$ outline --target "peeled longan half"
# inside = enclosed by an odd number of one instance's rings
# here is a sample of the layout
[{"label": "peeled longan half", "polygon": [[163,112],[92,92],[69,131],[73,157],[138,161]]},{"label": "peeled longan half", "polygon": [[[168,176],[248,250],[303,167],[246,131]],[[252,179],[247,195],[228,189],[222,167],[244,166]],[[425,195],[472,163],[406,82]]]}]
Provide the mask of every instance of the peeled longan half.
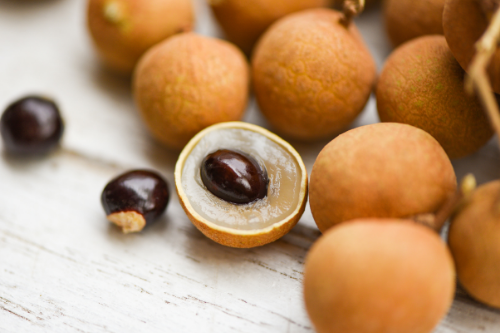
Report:
[{"label": "peeled longan half", "polygon": [[257,101],[261,111],[274,128],[284,136],[299,140],[312,141],[331,137],[339,132],[354,120],[363,109],[371,93],[376,74],[374,62],[353,23],[346,29],[339,21],[342,16],[339,12],[327,9],[313,9],[290,15],[280,20],[270,27],[260,40],[255,50],[252,61],[252,69],[253,85]]},{"label": "peeled longan half", "polygon": [[443,34],[442,17],[445,0],[385,0],[383,10],[385,25],[388,35],[393,45],[397,46],[409,40],[426,35]]},{"label": "peeled longan half", "polygon": [[357,220],[343,224],[330,230],[319,239],[306,257],[304,284],[304,292],[306,309],[318,333],[344,333],[348,332],[365,333],[381,332],[388,333],[430,333],[444,316],[452,304],[455,288],[455,273],[452,258],[446,246],[436,233],[426,227],[416,224],[411,221],[386,219]]},{"label": "peeled longan half", "polygon": [[450,161],[443,149],[435,139],[424,131],[409,125],[394,123],[379,123],[356,128],[342,134],[325,146],[318,156],[311,173],[309,198],[312,214],[319,229],[323,232],[338,224],[352,219],[376,217],[385,218],[405,218],[420,214],[432,213],[438,210],[456,190],[456,177]]},{"label": "peeled longan half", "polygon": [[474,152],[487,143],[494,133],[486,114],[477,98],[466,94],[464,87],[464,79],[465,73],[452,55],[443,36],[425,36],[406,43],[394,51],[387,61],[377,83],[376,93],[378,112],[382,122],[399,122],[409,124],[422,129],[429,133],[439,142],[450,157],[455,158],[463,157]]},{"label": "peeled longan half", "polygon": [[132,73],[134,67],[141,56],[147,49],[166,38],[178,33],[191,30],[194,24],[194,14],[192,0],[88,0],[87,19],[88,28],[97,51],[105,64],[113,70],[126,74]]},{"label": "peeled longan half", "polygon": [[224,31],[227,38],[241,48],[244,52],[249,54],[258,39],[271,24],[282,17],[294,12],[317,7],[324,7],[328,4],[328,0],[255,0],[251,1],[245,0],[209,0],[209,3],[218,22]]},{"label": "peeled longan half", "polygon": [[480,302],[500,309],[500,189],[500,181],[493,181],[478,188],[455,215],[452,219],[448,237],[448,241],[457,269],[458,279],[468,294]]},{"label": "peeled longan half", "polygon": [[[222,245],[238,248],[248,248],[265,245],[278,239],[290,231],[299,220],[303,213],[307,202],[308,178],[306,169],[300,156],[292,146],[274,134],[258,126],[241,122],[228,122],[211,126],[197,134],[186,146],[180,155],[175,168],[175,183],[180,202],[189,219],[205,236]],[[235,200],[244,192],[241,187],[248,189],[261,184],[254,179],[241,176],[253,168],[242,159],[231,158],[219,163],[207,158],[227,151],[244,155],[255,160],[256,164],[262,169],[260,174],[265,180],[264,196],[258,196],[236,204]],[[211,175],[205,178],[206,173]]]},{"label": "peeled longan half", "polygon": [[151,48],[141,59],[134,73],[133,80],[133,93],[140,113],[151,133],[156,139],[168,147],[181,150],[193,136],[203,129],[215,123],[239,120],[243,115],[247,104],[249,89],[249,69],[245,57],[239,49],[228,42],[191,33],[183,33],[175,36]]},{"label": "peeled longan half", "polygon": [[[470,64],[475,53],[475,44],[480,38],[486,30],[489,24],[488,15],[482,10],[478,0],[446,0],[443,16],[443,27],[445,36],[449,47],[455,58],[459,62],[463,69],[467,71]],[[493,56],[487,69],[488,74],[494,91],[500,94],[500,51],[497,49]]]}]

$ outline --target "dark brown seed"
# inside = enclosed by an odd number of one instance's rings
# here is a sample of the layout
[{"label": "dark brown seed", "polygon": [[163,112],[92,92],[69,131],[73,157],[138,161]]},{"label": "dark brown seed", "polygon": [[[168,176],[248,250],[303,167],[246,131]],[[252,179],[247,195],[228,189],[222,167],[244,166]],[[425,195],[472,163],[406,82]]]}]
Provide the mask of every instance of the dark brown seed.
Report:
[{"label": "dark brown seed", "polygon": [[140,231],[146,225],[150,224],[156,220],[165,210],[169,201],[169,190],[167,182],[160,175],[155,172],[146,170],[134,170],[123,174],[112,180],[107,184],[102,193],[101,198],[101,202],[109,220],[123,228],[123,232],[133,232]]},{"label": "dark brown seed", "polygon": [[0,131],[6,151],[12,154],[23,155],[38,155],[45,154],[57,147],[63,134],[64,126],[58,107],[54,102],[48,99],[36,96],[28,96],[13,103],[7,107],[0,120]]},{"label": "dark brown seed", "polygon": [[242,152],[223,149],[207,155],[203,161],[200,169],[202,181],[209,191],[216,196],[226,201],[238,204],[246,204],[265,197],[267,194],[269,180],[266,169],[264,168],[251,156]]}]

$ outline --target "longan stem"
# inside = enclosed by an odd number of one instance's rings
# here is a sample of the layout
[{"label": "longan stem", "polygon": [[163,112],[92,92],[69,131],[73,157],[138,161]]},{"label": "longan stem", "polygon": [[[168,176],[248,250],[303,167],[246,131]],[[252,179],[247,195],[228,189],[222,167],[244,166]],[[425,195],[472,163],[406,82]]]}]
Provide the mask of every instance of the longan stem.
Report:
[{"label": "longan stem", "polygon": [[346,27],[348,27],[351,23],[353,18],[358,15],[364,10],[365,4],[365,0],[344,0],[343,3],[343,18],[341,19],[341,23]]},{"label": "longan stem", "polygon": [[500,10],[497,10],[494,15],[487,30],[481,38],[476,44],[476,54],[473,59],[469,68],[468,75],[466,82],[466,90],[472,94],[476,90],[479,96],[481,102],[487,113],[491,123],[500,141],[500,111],[487,75],[486,69],[492,57],[496,50],[497,45],[500,38]]},{"label": "longan stem", "polygon": [[413,219],[418,223],[425,225],[433,229],[439,233],[448,219],[449,219],[459,206],[463,199],[469,196],[473,191],[476,187],[476,178],[471,174],[467,174],[463,179],[458,190],[452,195],[449,198],[441,208],[436,214],[428,214],[415,216]]}]

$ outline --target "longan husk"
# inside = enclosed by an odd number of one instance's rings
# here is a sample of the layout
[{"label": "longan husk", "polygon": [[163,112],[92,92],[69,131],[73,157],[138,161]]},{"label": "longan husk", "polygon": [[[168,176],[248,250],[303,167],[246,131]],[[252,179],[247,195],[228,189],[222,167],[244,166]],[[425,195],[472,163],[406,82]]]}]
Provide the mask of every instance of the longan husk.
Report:
[{"label": "longan husk", "polygon": [[142,117],[153,136],[167,147],[178,150],[182,149],[193,136],[203,129],[216,123],[239,120],[243,115],[247,105],[249,90],[249,68],[243,53],[235,46],[225,41],[198,35],[194,33],[185,33],[170,38],[150,49],[141,59],[135,71],[133,79],[133,91],[136,103]]},{"label": "longan husk", "polygon": [[253,86],[260,110],[276,131],[287,137],[299,140],[310,141],[331,137],[342,130],[355,119],[363,109],[370,95],[376,76],[375,64],[353,23],[349,24],[350,19],[339,12],[328,9],[314,9],[290,15],[276,22],[263,36],[256,47],[252,61]]},{"label": "longan husk", "polygon": [[443,34],[442,18],[445,0],[385,0],[383,10],[385,27],[390,40],[394,46],[398,46],[409,40],[422,36],[427,35]]},{"label": "longan husk", "polygon": [[[445,36],[449,47],[454,56],[464,70],[468,71],[473,57],[476,52],[475,48],[475,44],[481,37],[487,29],[489,22],[489,18],[492,13],[488,13],[483,10],[479,0],[446,0],[443,16],[443,27]],[[493,89],[496,93],[500,93],[500,51],[496,50],[489,64],[487,71]]]},{"label": "longan husk", "polygon": [[175,34],[191,30],[194,24],[194,12],[192,0],[89,0],[87,11],[87,24],[94,44],[99,55],[105,64],[114,71],[124,74],[131,74],[135,65],[143,53],[153,45]]},{"label": "longan husk", "polygon": [[500,309],[500,248],[499,244],[500,236],[500,181],[496,180],[479,187],[452,218],[448,236],[448,241],[457,269],[458,279],[468,294],[480,302]]},{"label": "longan husk", "polygon": [[344,333],[348,332],[365,333],[381,332],[388,333],[418,333],[431,332],[444,316],[452,304],[455,288],[455,272],[452,258],[445,244],[434,231],[408,220],[382,219],[361,219],[347,222],[328,231],[314,244],[306,259],[304,279],[304,292],[306,308],[313,324],[318,333]]},{"label": "longan husk", "polygon": [[270,25],[279,19],[289,14],[307,9],[319,7],[326,7],[330,0],[255,0],[251,1],[245,0],[208,0],[212,10],[217,20],[228,39],[242,49],[245,53],[250,54],[254,46],[258,39]]},{"label": "longan husk", "polygon": [[455,173],[448,157],[437,141],[425,131],[409,125],[394,123],[378,123],[353,129],[340,135],[323,148],[314,164],[311,174],[309,195],[311,211],[318,228],[323,232],[338,224],[352,219],[376,217],[385,218],[406,218],[421,214],[434,213],[439,210],[456,191],[457,186]]},{"label": "longan husk", "polygon": [[420,128],[431,134],[442,146],[451,158],[457,158],[466,156],[476,151],[490,140],[493,134],[490,123],[477,97],[467,95],[464,90],[464,79],[465,73],[451,53],[443,36],[424,36],[406,43],[394,51],[388,59],[379,78],[376,91],[378,113],[382,122],[399,122],[409,124]]}]

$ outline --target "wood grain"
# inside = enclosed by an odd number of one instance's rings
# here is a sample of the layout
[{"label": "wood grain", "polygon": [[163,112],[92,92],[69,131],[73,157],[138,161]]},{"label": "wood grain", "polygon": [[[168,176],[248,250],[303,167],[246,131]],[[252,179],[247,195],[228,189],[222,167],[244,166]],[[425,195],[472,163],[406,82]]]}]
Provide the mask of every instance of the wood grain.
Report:
[{"label": "wood grain", "polygon": [[[303,265],[308,249],[320,235],[308,209],[299,224],[286,237],[264,247],[246,250],[226,248],[207,239],[191,225],[174,196],[164,217],[140,234],[126,236],[107,222],[99,202],[100,193],[110,178],[123,171],[134,168],[153,168],[169,179],[173,194],[173,170],[177,154],[161,147],[150,138],[136,113],[127,80],[115,77],[100,67],[87,36],[84,21],[85,0],[22,1],[0,0],[0,108],[26,93],[38,92],[53,96],[60,104],[67,126],[62,148],[44,159],[29,160],[0,155],[0,332],[292,332],[314,332],[302,302]],[[452,310],[435,332],[500,332],[500,312],[480,305],[459,290]],[[498,164],[500,157],[496,143],[492,142],[478,153],[454,164],[458,175],[475,170],[481,182],[499,177]],[[358,22],[380,67],[388,52],[387,44],[380,25],[379,11],[364,14]],[[212,35],[219,33],[202,1],[198,0],[199,31]],[[309,145],[293,143],[303,157],[309,171],[324,143]],[[373,98],[355,126],[376,122]],[[266,126],[252,100],[245,120]]]}]

